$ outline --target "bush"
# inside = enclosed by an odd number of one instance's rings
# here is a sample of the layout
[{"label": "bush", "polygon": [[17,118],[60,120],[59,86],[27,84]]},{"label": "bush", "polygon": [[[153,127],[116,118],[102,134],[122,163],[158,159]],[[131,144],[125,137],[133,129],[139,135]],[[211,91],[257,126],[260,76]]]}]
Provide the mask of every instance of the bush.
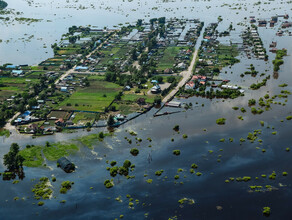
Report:
[{"label": "bush", "polygon": [[107,179],[108,180],[105,180],[104,184],[106,188],[110,188],[114,186],[112,182],[113,181],[111,181]]},{"label": "bush", "polygon": [[114,167],[110,168],[110,174],[113,178],[114,177],[117,175],[118,171],[118,167]]},{"label": "bush", "polygon": [[286,120],[291,120],[292,118],[292,116],[288,116],[287,115]]},{"label": "bush", "polygon": [[133,156],[137,156],[139,154],[139,150],[136,148],[132,148],[130,151],[130,152]]},{"label": "bush", "polygon": [[110,165],[113,166],[114,166],[118,163],[115,161],[111,161]]},{"label": "bush", "polygon": [[225,118],[220,118],[216,120],[216,123],[219,125],[224,125],[226,120]]},{"label": "bush", "polygon": [[161,100],[161,96],[156,96],[154,99],[154,103],[158,105],[161,104],[162,98]]},{"label": "bush", "polygon": [[98,135],[99,138],[102,139],[104,138],[104,133],[102,132],[101,131]]},{"label": "bush", "polygon": [[173,154],[177,156],[180,155],[180,150],[173,150]]},{"label": "bush", "polygon": [[173,129],[173,130],[178,131],[179,131],[179,127],[180,129],[179,125],[175,125]]},{"label": "bush", "polygon": [[160,171],[156,171],[155,174],[157,176],[161,176],[164,171],[165,170],[158,170]]},{"label": "bush", "polygon": [[123,166],[123,167],[128,168],[131,166],[131,162],[129,160],[125,160]]},{"label": "bush", "polygon": [[270,207],[263,207],[263,215],[268,216],[269,216],[271,211]]},{"label": "bush", "polygon": [[256,104],[256,100],[255,99],[251,99],[248,101],[248,105],[255,105]]},{"label": "bush", "polygon": [[42,202],[41,200],[39,203],[38,201],[38,206],[43,206],[44,204],[43,200]]},{"label": "bush", "polygon": [[191,168],[195,169],[198,168],[197,164],[193,163],[191,166]]}]

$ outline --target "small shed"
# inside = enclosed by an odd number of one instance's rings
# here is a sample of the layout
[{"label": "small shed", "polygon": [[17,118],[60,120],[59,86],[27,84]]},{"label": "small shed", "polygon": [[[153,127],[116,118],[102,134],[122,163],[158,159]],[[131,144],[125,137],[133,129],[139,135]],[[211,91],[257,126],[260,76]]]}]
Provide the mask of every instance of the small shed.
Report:
[{"label": "small shed", "polygon": [[58,166],[59,167],[65,171],[65,172],[69,173],[74,171],[75,169],[75,165],[71,162],[65,157],[60,157],[62,158],[59,158],[57,162]]}]

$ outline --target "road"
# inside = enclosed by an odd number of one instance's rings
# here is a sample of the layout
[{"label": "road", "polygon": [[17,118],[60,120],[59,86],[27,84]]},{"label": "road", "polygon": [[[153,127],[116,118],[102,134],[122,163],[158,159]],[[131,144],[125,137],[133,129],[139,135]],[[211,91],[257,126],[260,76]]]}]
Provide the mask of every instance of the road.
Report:
[{"label": "road", "polygon": [[183,78],[173,90],[161,101],[165,103],[171,100],[174,95],[178,92],[179,88],[180,88],[185,85],[187,81],[191,78],[192,74],[193,67],[194,67],[198,52],[198,50],[195,50],[194,54],[193,52],[193,58],[190,65],[186,71],[182,71],[180,74]]},{"label": "road", "polygon": [[11,122],[16,119],[16,118],[20,113],[21,112],[17,112],[13,117],[8,120],[4,127],[4,129],[11,131],[11,130],[15,129],[15,126],[11,125]]}]

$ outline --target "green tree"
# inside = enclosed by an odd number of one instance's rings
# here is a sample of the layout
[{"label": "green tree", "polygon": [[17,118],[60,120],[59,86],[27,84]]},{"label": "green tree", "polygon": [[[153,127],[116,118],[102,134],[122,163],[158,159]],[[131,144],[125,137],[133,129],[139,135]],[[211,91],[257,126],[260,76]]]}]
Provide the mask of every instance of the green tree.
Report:
[{"label": "green tree", "polygon": [[113,126],[115,123],[114,118],[111,114],[108,119],[107,124],[109,126]]},{"label": "green tree", "polygon": [[10,151],[6,154],[4,156],[4,165],[6,166],[9,171],[15,171],[22,167],[23,165],[24,159],[19,153],[19,148],[18,144],[14,143],[12,143],[10,149]]}]

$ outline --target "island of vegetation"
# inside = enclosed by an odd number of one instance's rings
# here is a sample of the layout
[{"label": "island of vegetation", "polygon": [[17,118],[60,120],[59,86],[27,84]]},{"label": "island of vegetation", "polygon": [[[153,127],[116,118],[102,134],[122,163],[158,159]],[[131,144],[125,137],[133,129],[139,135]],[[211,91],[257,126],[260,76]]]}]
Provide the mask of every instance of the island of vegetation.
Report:
[{"label": "island of vegetation", "polygon": [[1,0],[0,1],[0,10],[1,10],[7,7],[8,5],[5,1]]}]

